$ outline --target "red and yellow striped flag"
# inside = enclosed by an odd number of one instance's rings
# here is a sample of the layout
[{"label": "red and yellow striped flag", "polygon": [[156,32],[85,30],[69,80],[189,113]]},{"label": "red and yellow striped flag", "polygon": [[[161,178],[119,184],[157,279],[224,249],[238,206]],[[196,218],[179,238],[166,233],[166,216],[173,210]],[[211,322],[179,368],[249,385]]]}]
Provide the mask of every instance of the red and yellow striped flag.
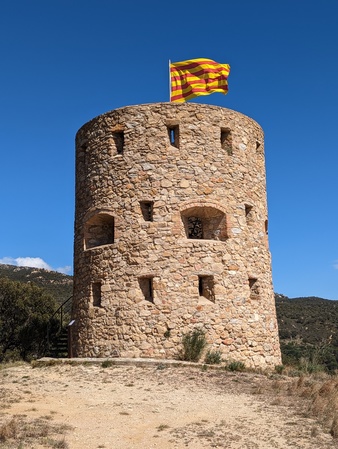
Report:
[{"label": "red and yellow striped flag", "polygon": [[200,58],[170,64],[171,92],[170,102],[183,102],[200,95],[208,95],[215,92],[220,92],[227,95],[228,89],[228,84],[227,79],[230,72],[230,65],[226,64],[221,64],[209,59]]}]

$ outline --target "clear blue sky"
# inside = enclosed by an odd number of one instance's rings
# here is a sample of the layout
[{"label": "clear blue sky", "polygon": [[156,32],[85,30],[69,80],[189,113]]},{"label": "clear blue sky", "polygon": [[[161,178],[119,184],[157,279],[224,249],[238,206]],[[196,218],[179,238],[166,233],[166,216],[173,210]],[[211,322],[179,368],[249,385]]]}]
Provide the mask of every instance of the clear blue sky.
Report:
[{"label": "clear blue sky", "polygon": [[175,61],[203,57],[230,64],[229,94],[225,96],[219,93],[193,100],[198,103],[214,104],[241,112],[255,119],[265,130],[265,139],[269,216],[269,237],[273,263],[274,290],[290,297],[313,295],[338,300],[338,238],[337,176],[338,164],[338,4],[337,0],[256,0],[226,1],[201,3],[189,0],[175,3],[147,0],[140,1],[88,0],[14,0],[2,2],[0,20],[1,69],[0,74],[1,209],[0,232],[0,262],[33,264],[71,273],[73,250],[74,186],[74,136],[83,124],[99,114],[127,105],[168,101],[168,59]]}]

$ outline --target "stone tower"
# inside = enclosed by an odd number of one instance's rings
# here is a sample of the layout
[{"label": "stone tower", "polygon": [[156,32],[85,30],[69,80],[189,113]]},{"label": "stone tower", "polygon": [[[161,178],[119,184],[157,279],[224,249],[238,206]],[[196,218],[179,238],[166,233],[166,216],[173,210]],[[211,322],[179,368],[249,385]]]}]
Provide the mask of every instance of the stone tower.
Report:
[{"label": "stone tower", "polygon": [[184,334],[197,327],[205,330],[210,350],[221,350],[224,359],[241,361],[251,367],[271,367],[281,363],[267,233],[267,214],[263,131],[257,123],[243,114],[221,107],[190,103],[158,103],[120,108],[96,117],[81,128],[76,135],[76,206],[75,229],[73,317],[75,321],[73,335],[73,354],[78,357],[140,357],[173,358],[177,355]]}]

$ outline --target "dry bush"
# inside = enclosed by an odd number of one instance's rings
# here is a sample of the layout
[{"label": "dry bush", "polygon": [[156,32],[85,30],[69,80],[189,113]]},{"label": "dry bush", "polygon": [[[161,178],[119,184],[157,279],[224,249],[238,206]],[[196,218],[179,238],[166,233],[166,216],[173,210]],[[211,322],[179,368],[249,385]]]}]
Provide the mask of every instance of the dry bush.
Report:
[{"label": "dry bush", "polygon": [[297,395],[301,397],[310,399],[310,403],[308,408],[308,412],[320,419],[321,423],[326,427],[330,429],[330,433],[334,438],[338,438],[338,380],[337,376],[328,378],[327,376],[314,376],[301,376],[298,380],[289,386],[289,392]]},{"label": "dry bush", "polygon": [[[6,422],[0,425],[0,442],[6,443],[6,447],[11,448],[17,448],[18,441],[20,443],[20,447],[25,447],[33,442],[41,444],[44,447],[66,449],[68,448],[68,444],[65,440],[64,436],[65,432],[71,429],[71,427],[63,424],[57,425],[40,418],[32,420],[25,419],[23,416],[18,415]],[[60,436],[64,437],[61,439],[55,439]]]},{"label": "dry bush", "polygon": [[338,438],[338,413],[334,418],[331,426],[330,433],[331,434],[333,438]]},{"label": "dry bush", "polygon": [[16,439],[16,438],[18,434],[18,424],[16,418],[12,418],[10,421],[3,423],[0,427],[0,441],[5,442],[10,439]]}]

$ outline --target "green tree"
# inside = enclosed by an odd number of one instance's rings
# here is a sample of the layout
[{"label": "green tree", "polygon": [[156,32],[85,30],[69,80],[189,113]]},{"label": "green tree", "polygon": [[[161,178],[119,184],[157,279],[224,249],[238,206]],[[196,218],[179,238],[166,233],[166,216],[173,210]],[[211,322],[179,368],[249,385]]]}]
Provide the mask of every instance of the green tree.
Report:
[{"label": "green tree", "polygon": [[26,284],[10,280],[6,278],[0,278],[0,362],[6,360],[20,359],[28,360],[34,357],[40,357],[45,352],[47,341],[47,324],[51,315],[55,309],[55,301],[45,290],[33,284]]}]

